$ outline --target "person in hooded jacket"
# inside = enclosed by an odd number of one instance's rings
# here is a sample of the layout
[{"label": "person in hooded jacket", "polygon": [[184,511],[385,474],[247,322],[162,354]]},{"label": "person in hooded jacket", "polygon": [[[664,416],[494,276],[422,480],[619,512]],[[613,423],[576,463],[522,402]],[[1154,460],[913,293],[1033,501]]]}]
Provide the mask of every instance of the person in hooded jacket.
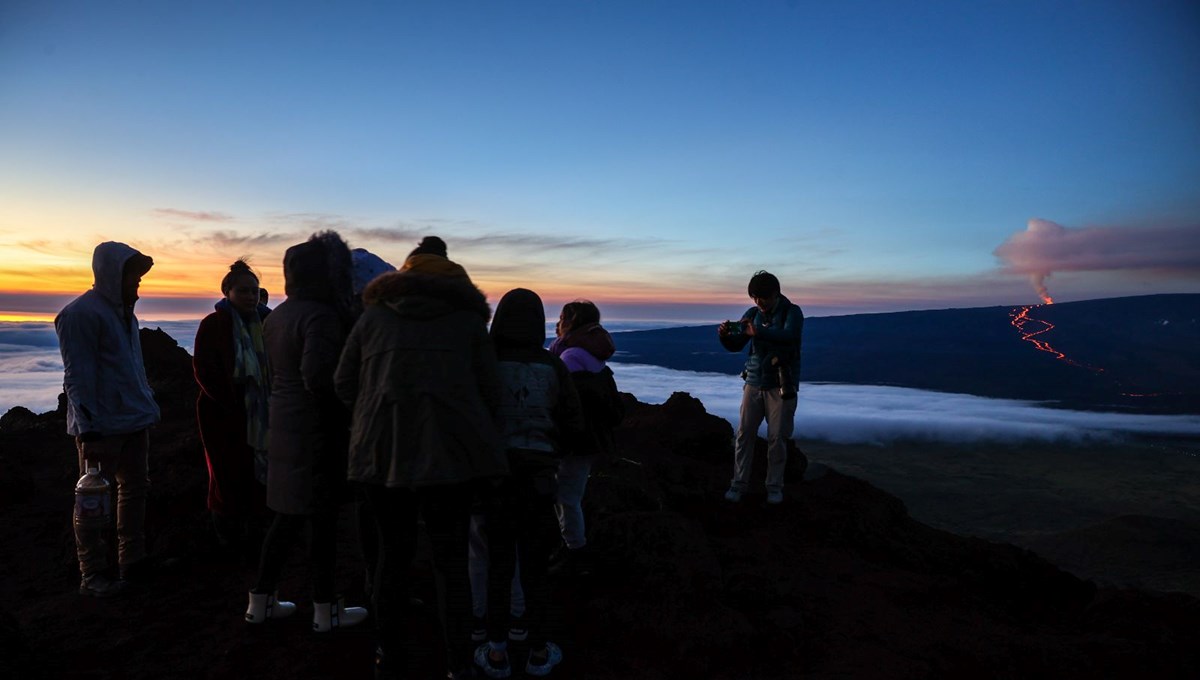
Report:
[{"label": "person in hooded jacket", "polygon": [[414,252],[399,270],[378,275],[363,291],[364,311],[348,337],[335,377],[337,393],[353,412],[348,469],[348,479],[362,484],[380,529],[381,545],[375,596],[378,639],[376,666],[378,677],[395,677],[403,673],[415,651],[403,637],[404,621],[410,616],[409,573],[416,551],[418,520],[422,518],[432,546],[439,614],[445,641],[445,663],[452,677],[466,676],[470,669],[470,596],[466,560],[470,508],[480,485],[508,474],[494,418],[500,390],[494,350],[485,328],[491,312],[485,296],[472,282],[463,268],[447,258],[442,252]]},{"label": "person in hooded jacket", "polygon": [[585,447],[565,455],[559,464],[555,507],[565,550],[562,555],[563,565],[577,576],[587,575],[592,561],[588,558],[586,531],[582,502],[591,468],[600,456],[611,454],[615,448],[613,430],[623,417],[624,409],[611,369],[604,363],[615,353],[615,345],[609,332],[600,325],[600,310],[589,300],[577,300],[564,305],[556,326],[556,337],[549,347],[549,351],[562,359],[570,372],[572,381],[580,397],[588,433]]},{"label": "person in hooded jacket", "polygon": [[94,287],[65,306],[54,320],[64,366],[64,389],[67,405],[67,432],[75,438],[81,476],[90,463],[100,466],[101,474],[116,481],[117,504],[116,519],[119,572],[116,578],[110,572],[104,531],[75,526],[76,549],[81,573],[80,594],[105,598],[122,593],[127,583],[149,578],[145,534],[146,497],[148,492],[148,428],[159,421],[160,411],[146,377],[137,319],[133,312],[141,279],[151,268],[154,260],[122,242],[103,242],[95,248],[92,261]]},{"label": "person in hooded jacket", "polygon": [[543,302],[534,291],[519,288],[507,292],[498,304],[490,332],[496,347],[502,385],[500,415],[503,440],[512,474],[484,503],[485,530],[489,551],[488,642],[476,648],[475,663],[487,677],[502,678],[512,674],[507,650],[510,604],[504,597],[515,572],[516,554],[520,554],[520,580],[524,595],[530,653],[525,668],[526,675],[547,676],[563,658],[562,649],[548,638],[558,632],[557,609],[550,599],[545,578],[551,550],[560,536],[554,510],[556,473],[563,453],[578,448],[585,438],[584,421],[579,399],[564,362],[545,349],[545,316]]},{"label": "person in hooded jacket", "polygon": [[261,539],[261,524],[265,511],[265,495],[268,416],[269,373],[259,309],[259,279],[243,259],[231,265],[220,286],[224,297],[215,306],[215,311],[202,319],[196,334],[193,355],[194,375],[199,388],[196,407],[198,427],[205,453],[209,475],[207,503],[219,544],[227,547],[256,550]]},{"label": "person in hooded jacket", "polygon": [[313,630],[320,634],[355,625],[366,619],[367,611],[360,607],[346,607],[335,591],[336,532],[339,507],[346,494],[346,463],[349,414],[334,392],[334,374],[352,317],[351,258],[349,248],[336,232],[326,231],[286,250],[283,263],[286,299],[273,310],[264,325],[264,338],[272,372],[269,408],[267,506],[277,514],[263,542],[256,584],[250,592],[245,620],[254,625],[293,614],[296,605],[277,600],[276,589],[289,552],[306,524],[311,527],[310,558],[313,576]]}]

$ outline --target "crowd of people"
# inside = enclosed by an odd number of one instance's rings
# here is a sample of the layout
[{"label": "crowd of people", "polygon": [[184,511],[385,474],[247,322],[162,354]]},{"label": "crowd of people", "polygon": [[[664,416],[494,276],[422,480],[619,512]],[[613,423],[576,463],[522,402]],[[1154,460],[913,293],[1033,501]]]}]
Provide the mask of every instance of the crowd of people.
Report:
[{"label": "crowd of people", "polygon": [[[279,599],[278,586],[290,553],[307,532],[313,631],[323,636],[374,619],[378,677],[399,677],[412,660],[403,625],[413,612],[410,575],[421,525],[429,538],[448,677],[508,678],[514,671],[509,642],[523,643],[525,675],[548,676],[562,660],[562,615],[548,589],[551,566],[585,577],[593,568],[582,504],[591,467],[615,448],[613,433],[625,411],[609,366],[616,347],[594,303],[580,299],[563,306],[548,348],[543,300],[533,291],[518,287],[504,294],[494,308],[437,236],[425,237],[398,269],[364,249],[351,249],[337,232],[325,231],[287,249],[283,261],[286,300],[270,310],[258,276],[243,259],[233,263],[219,284],[222,297],[197,329],[193,363],[199,394],[195,411],[209,473],[207,504],[219,545],[257,556],[257,575],[243,616],[248,625],[267,625],[298,612],[296,603]],[[152,268],[153,259],[122,243],[106,242],[94,249],[94,287],[64,308],[55,321],[64,363],[68,432],[76,438],[80,470],[98,466],[115,483],[118,568],[108,564],[106,533],[92,526],[75,526],[82,596],[115,597],[149,577],[144,529],[150,428],[160,415],[146,378],[134,308],[141,278]],[[759,271],[748,286],[755,303],[739,321],[720,325],[719,341],[732,352],[750,344],[729,501],[740,501],[748,483],[755,435],[764,417],[769,425],[767,503],[781,502],[786,449],[795,410],[803,313],[783,295],[774,275]],[[338,514],[353,502],[367,569],[364,606],[345,606],[336,582]]]}]

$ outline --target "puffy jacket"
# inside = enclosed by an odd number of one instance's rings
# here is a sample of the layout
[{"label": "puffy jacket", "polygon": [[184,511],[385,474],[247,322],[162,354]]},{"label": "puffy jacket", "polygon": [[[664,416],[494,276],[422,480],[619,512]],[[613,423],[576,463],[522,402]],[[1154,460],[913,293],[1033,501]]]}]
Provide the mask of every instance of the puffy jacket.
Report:
[{"label": "puffy jacket", "polygon": [[541,453],[549,457],[557,457],[586,445],[585,425],[580,401],[567,368],[562,360],[544,348],[545,336],[545,315],[541,299],[532,291],[518,288],[508,292],[499,302],[490,332],[497,349],[502,387],[499,412],[506,449]]},{"label": "puffy jacket", "polygon": [[104,242],[95,247],[92,264],[95,279],[93,288],[67,305],[56,317],[55,324],[64,365],[64,390],[67,400],[67,432],[72,435],[94,432],[104,436],[139,431],[159,421],[160,411],[146,377],[137,319],[131,308],[125,309],[121,294],[122,273],[127,261],[135,257],[150,260],[129,245],[116,242]]},{"label": "puffy jacket", "polygon": [[750,342],[751,347],[743,375],[747,384],[762,388],[779,387],[778,371],[770,362],[776,357],[789,366],[793,389],[799,386],[801,358],[801,342],[804,317],[802,310],[781,294],[775,308],[769,313],[764,313],[756,306],[749,308],[742,316],[742,322],[752,322],[757,336],[753,337],[743,333],[721,337],[720,341],[728,351],[739,352]]},{"label": "puffy jacket", "polygon": [[350,480],[390,487],[417,487],[454,483],[509,474],[493,416],[500,398],[495,354],[485,326],[490,314],[486,298],[463,272],[450,274],[412,268],[379,275],[364,290],[365,311],[350,333],[334,378],[338,396],[353,410],[348,471]]}]

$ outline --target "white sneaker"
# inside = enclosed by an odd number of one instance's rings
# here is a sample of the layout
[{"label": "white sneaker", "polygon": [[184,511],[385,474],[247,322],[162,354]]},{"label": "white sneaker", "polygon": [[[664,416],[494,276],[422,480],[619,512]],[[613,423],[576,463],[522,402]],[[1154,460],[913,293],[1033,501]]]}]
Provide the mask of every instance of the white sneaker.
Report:
[{"label": "white sneaker", "polygon": [[740,502],[742,499],[743,492],[735,488],[731,487],[724,493],[724,500],[734,503]]},{"label": "white sneaker", "polygon": [[767,494],[766,503],[772,505],[776,505],[782,503],[783,499],[783,494],[781,490],[770,490]]},{"label": "white sneaker", "polygon": [[244,616],[245,621],[252,624],[262,624],[269,620],[285,618],[295,613],[297,607],[294,603],[286,601],[278,601],[276,593],[266,594],[261,594],[250,592],[248,606]]},{"label": "white sneaker", "polygon": [[359,624],[367,618],[368,610],[361,607],[344,607],[344,599],[339,598],[335,603],[314,603],[314,612],[312,626],[314,632],[321,633],[327,633],[339,628],[347,628]]}]

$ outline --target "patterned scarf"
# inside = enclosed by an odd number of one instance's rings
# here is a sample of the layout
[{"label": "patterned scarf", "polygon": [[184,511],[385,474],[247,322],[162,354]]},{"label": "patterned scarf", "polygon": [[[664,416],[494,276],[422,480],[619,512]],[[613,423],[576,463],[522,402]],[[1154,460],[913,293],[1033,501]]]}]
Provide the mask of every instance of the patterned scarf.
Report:
[{"label": "patterned scarf", "polygon": [[246,415],[247,443],[255,450],[256,464],[256,477],[260,477],[259,481],[265,482],[265,468],[268,422],[268,404],[270,377],[260,317],[256,313],[247,321],[226,300],[222,300],[216,307],[224,307],[233,319],[233,345],[235,350],[233,373],[234,383],[244,386],[244,406]]}]

